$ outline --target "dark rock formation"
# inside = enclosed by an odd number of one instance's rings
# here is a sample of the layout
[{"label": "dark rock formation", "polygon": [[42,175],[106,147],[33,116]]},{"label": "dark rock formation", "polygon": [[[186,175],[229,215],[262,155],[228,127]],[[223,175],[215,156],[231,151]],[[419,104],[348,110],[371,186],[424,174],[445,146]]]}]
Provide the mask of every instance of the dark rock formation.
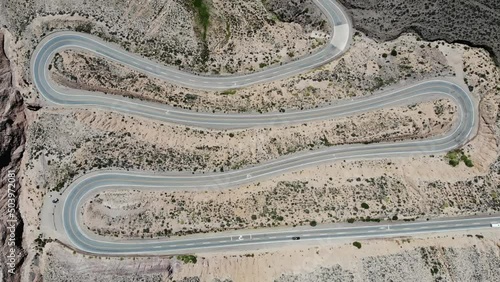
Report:
[{"label": "dark rock formation", "polygon": [[383,40],[390,40],[394,39],[404,32],[415,32],[425,40],[431,41],[436,40],[444,40],[451,43],[456,42],[484,48],[494,56],[495,60],[499,65],[500,45],[500,2],[489,0],[426,0],[418,1],[396,0],[339,0],[348,10],[353,20],[355,28],[376,39]]},{"label": "dark rock formation", "polygon": [[19,210],[19,205],[18,198],[20,190],[18,174],[25,143],[25,118],[23,101],[19,92],[15,90],[12,84],[12,72],[10,67],[10,63],[4,52],[4,36],[0,32],[0,223],[0,246],[1,250],[0,263],[2,266],[1,281],[20,281],[21,266],[25,258],[26,254],[22,247],[23,223]]},{"label": "dark rock formation", "polygon": [[312,31],[313,29],[329,31],[330,28],[322,12],[312,0],[271,0],[267,1],[263,1],[267,10],[275,14],[281,21],[288,22],[298,23],[308,32]]}]

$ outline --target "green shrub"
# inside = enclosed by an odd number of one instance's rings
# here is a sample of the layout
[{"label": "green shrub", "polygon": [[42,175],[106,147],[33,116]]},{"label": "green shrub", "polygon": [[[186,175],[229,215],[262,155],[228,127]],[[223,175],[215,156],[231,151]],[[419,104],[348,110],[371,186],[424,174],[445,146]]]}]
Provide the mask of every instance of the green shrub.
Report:
[{"label": "green shrub", "polygon": [[315,227],[317,224],[318,223],[314,220],[313,220],[311,221],[310,222],[310,226]]},{"label": "green shrub", "polygon": [[181,255],[177,256],[177,258],[178,259],[185,263],[191,263],[195,264],[197,261],[197,257],[193,255]]},{"label": "green shrub", "polygon": [[473,161],[467,158],[464,162],[467,167],[473,167],[474,166],[472,162]]},{"label": "green shrub", "polygon": [[449,164],[450,165],[454,167],[458,166],[460,163],[460,161],[463,161],[466,166],[469,167],[473,167],[473,164],[471,159],[464,153],[462,149],[459,149],[448,152],[444,158],[447,159]]},{"label": "green shrub", "polygon": [[369,209],[369,205],[365,203],[362,203],[361,206],[363,209]]},{"label": "green shrub", "polygon": [[222,92],[221,91],[221,95],[232,95],[236,94],[236,90],[234,89],[228,89],[230,90],[226,90]]},{"label": "green shrub", "polygon": [[359,250],[362,246],[361,243],[357,241],[355,241],[354,243],[353,241],[353,246],[357,247]]},{"label": "green shrub", "polygon": [[206,3],[202,0],[193,0],[193,5],[198,15],[198,20],[201,25],[203,29],[203,38],[205,41],[206,37],[206,34],[209,23],[209,16],[210,18],[209,8]]}]

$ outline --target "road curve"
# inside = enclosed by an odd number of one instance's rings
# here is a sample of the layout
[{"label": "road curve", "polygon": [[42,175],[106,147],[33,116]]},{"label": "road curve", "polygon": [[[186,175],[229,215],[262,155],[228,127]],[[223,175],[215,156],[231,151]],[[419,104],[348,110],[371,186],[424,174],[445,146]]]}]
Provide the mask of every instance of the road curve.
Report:
[{"label": "road curve", "polygon": [[[478,120],[477,106],[466,87],[452,78],[430,80],[368,97],[311,110],[263,114],[212,114],[191,112],[153,103],[133,100],[122,97],[61,87],[51,80],[48,69],[55,53],[68,49],[86,50],[128,66],[149,75],[189,87],[216,90],[242,87],[284,78],[311,70],[338,57],[348,49],[352,35],[352,25],[344,10],[334,0],[316,0],[317,4],[324,12],[333,28],[330,43],[320,51],[285,65],[273,67],[248,75],[226,76],[199,76],[163,66],[124,51],[114,44],[104,42],[92,36],[73,32],[60,32],[49,35],[37,46],[31,61],[31,73],[34,85],[45,99],[54,104],[81,107],[96,107],[138,115],[163,121],[205,128],[228,129],[294,123],[339,117],[377,109],[439,98],[449,99],[457,105],[457,122],[447,134],[424,140],[358,145],[339,146],[282,157],[260,165],[229,172],[201,174],[177,173],[156,174],[143,172],[100,171],[87,174],[73,182],[63,193],[62,211],[58,213],[68,239],[77,248],[87,252],[99,254],[138,254],[192,252],[203,249],[266,244],[288,240],[294,235],[301,236],[301,231],[283,230],[277,235],[271,232],[254,234],[252,238],[227,241],[228,234],[181,240],[128,240],[120,242],[96,236],[81,226],[79,209],[84,201],[93,195],[107,189],[139,188],[144,189],[216,189],[234,187],[311,166],[331,162],[336,160],[407,156],[417,154],[432,154],[445,152],[463,145],[473,137],[476,131]],[[412,230],[442,231],[444,227],[431,224],[415,229],[389,229],[383,232],[377,231],[379,227],[358,227],[343,234],[359,236],[366,231],[379,236],[392,236],[406,234]],[[339,237],[335,230],[318,228],[311,231],[313,235],[302,234],[307,239],[335,238]],[[463,226],[472,228],[475,224],[469,223]],[[449,231],[458,228],[446,225]],[[321,229],[325,232],[315,233]]]}]

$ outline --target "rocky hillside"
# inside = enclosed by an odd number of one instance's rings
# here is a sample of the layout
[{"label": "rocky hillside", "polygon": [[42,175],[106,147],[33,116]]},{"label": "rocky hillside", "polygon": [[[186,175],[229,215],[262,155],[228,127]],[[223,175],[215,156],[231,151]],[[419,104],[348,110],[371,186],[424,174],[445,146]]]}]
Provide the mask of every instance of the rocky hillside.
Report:
[{"label": "rocky hillside", "polygon": [[[121,45],[126,49],[169,65],[174,65],[182,69],[217,74],[243,72],[251,72],[270,65],[283,63],[307,54],[326,42],[312,37],[310,32],[314,30],[325,32],[329,28],[318,7],[309,0],[303,1],[299,4],[282,5],[266,4],[259,0],[169,0],[147,1],[112,1],[104,3],[98,0],[78,0],[58,1],[25,0],[27,1],[3,1],[0,7],[0,23],[33,48],[41,36],[59,30],[73,30],[92,34]],[[293,14],[283,10],[290,8]],[[280,9],[275,14],[273,8]]]},{"label": "rocky hillside", "polygon": [[1,251],[0,262],[2,266],[0,276],[0,280],[5,281],[18,281],[20,278],[20,266],[23,262],[25,255],[22,245],[23,222],[19,212],[18,195],[20,191],[18,174],[20,161],[24,150],[25,136],[24,132],[25,122],[24,107],[22,98],[18,91],[16,91],[12,84],[12,72],[10,67],[10,63],[4,51],[4,35],[0,31],[0,222],[0,247]]},{"label": "rocky hillside", "polygon": [[416,32],[426,40],[434,40],[441,39],[451,42],[461,42],[470,45],[484,48],[494,55],[498,65],[500,53],[500,2],[488,0],[462,0],[458,1],[442,0],[424,0],[420,1],[390,0],[383,1],[371,0],[338,0],[347,7],[352,17],[356,29],[360,30],[375,38],[382,40],[392,40],[404,32]]}]

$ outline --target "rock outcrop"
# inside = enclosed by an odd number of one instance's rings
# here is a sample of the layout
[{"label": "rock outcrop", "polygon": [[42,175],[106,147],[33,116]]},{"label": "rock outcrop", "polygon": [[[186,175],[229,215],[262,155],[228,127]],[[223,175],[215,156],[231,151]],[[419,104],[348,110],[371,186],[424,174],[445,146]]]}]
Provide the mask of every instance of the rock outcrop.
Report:
[{"label": "rock outcrop", "polygon": [[352,17],[355,28],[364,32],[369,36],[381,40],[391,40],[396,38],[403,32],[413,32],[418,34],[427,41],[440,40],[451,42],[465,43],[470,46],[481,47],[489,51],[495,58],[497,64],[499,63],[500,49],[500,2],[488,0],[465,1],[433,0],[414,1],[396,0],[377,1],[373,0],[339,0],[348,10]]},{"label": "rock outcrop", "polygon": [[20,268],[25,258],[26,254],[22,247],[23,223],[19,210],[19,205],[18,198],[20,190],[18,174],[25,143],[25,119],[23,99],[12,83],[13,74],[9,60],[6,55],[4,49],[4,34],[0,32],[0,184],[0,245],[2,256],[0,256],[0,263],[2,266],[0,276],[1,281],[20,281]]}]

